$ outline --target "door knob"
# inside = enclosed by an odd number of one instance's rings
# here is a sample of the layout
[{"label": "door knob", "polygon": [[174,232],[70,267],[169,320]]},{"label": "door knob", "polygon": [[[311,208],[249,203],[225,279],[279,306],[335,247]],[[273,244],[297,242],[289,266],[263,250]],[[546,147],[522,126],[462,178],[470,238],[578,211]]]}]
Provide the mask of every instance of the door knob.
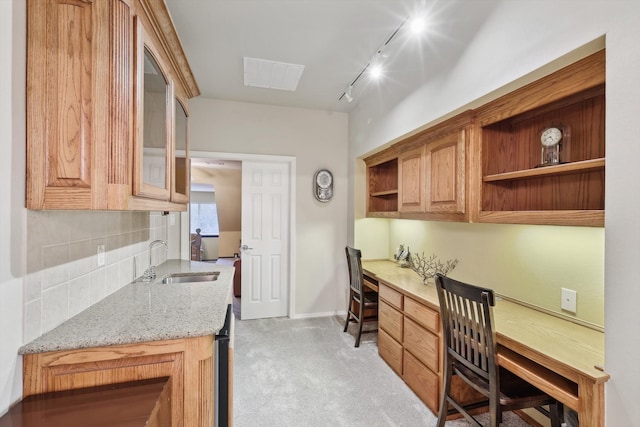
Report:
[{"label": "door knob", "polygon": [[254,248],[249,247],[245,244],[243,245],[239,248],[243,251],[252,249]]}]

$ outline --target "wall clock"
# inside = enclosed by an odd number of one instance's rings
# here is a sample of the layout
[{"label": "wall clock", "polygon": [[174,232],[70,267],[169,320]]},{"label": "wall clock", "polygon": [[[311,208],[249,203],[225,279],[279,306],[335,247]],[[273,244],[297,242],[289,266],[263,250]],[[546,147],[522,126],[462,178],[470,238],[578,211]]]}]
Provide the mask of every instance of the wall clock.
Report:
[{"label": "wall clock", "polygon": [[318,201],[322,202],[326,202],[330,201],[333,196],[333,178],[331,172],[325,169],[321,169],[316,172],[314,178],[314,195]]}]

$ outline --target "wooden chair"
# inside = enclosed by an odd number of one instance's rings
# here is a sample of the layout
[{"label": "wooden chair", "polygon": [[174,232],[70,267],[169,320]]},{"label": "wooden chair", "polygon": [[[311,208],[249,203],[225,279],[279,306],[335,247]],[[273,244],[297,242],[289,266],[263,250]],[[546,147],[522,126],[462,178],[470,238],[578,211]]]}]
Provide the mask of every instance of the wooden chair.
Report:
[{"label": "wooden chair", "polygon": [[[377,332],[377,329],[363,331],[363,323],[377,320],[378,296],[377,292],[373,291],[367,291],[363,289],[363,272],[361,262],[361,251],[347,246],[345,249],[347,260],[349,273],[350,287],[350,293],[344,330],[346,333],[350,321],[354,321],[358,323],[358,329],[355,343],[355,347],[359,347],[361,335],[362,333]],[[375,310],[375,315],[367,315],[367,311]]]},{"label": "wooden chair", "polygon": [[[490,426],[497,427],[502,420],[502,412],[527,408],[536,408],[550,418],[553,427],[560,427],[563,416],[563,408],[562,404],[497,364],[497,345],[495,337],[493,316],[494,294],[491,289],[482,288],[457,281],[439,274],[435,279],[440,306],[445,354],[442,395],[437,426],[442,427],[448,415],[457,412],[463,415],[468,422],[475,426],[481,426],[468,411],[489,405]],[[457,375],[478,392],[487,398],[483,401],[469,405],[464,405],[454,399],[451,393],[451,381],[453,375]],[[549,410],[542,409],[542,405],[549,405]]]}]

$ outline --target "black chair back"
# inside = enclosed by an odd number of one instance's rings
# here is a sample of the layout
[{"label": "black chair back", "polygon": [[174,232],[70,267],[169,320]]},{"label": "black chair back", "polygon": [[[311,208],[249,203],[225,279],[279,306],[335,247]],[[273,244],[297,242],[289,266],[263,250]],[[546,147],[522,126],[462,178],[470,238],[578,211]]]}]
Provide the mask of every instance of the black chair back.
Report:
[{"label": "black chair back", "polygon": [[[473,417],[469,411],[489,405],[490,426],[498,426],[502,420],[502,411],[534,407],[550,418],[552,426],[560,427],[563,416],[563,405],[506,369],[500,368],[497,362],[497,344],[494,325],[493,310],[495,299],[493,290],[463,283],[439,274],[435,277],[443,331],[443,341],[445,346],[444,381],[437,426],[443,427],[447,416],[455,412],[462,414],[468,422],[475,426],[482,426]],[[457,401],[451,393],[451,378],[453,374],[457,375],[479,393],[487,399],[464,405]],[[549,410],[544,409],[543,405],[549,405]]]},{"label": "black chair back", "polygon": [[378,302],[378,297],[377,292],[371,291],[367,291],[367,288],[363,289],[364,281],[364,277],[361,261],[361,251],[346,245],[345,249],[348,267],[350,286],[346,320],[343,331],[347,333],[349,322],[354,321],[358,323],[358,329],[355,342],[355,347],[359,347],[361,334],[364,332],[376,332],[377,329],[363,331],[363,323],[377,320]]},{"label": "black chair back", "polygon": [[448,353],[460,363],[487,381],[491,378],[497,378],[496,346],[492,308],[495,304],[493,290],[460,282],[442,275],[438,275],[436,281],[441,313],[443,329],[443,338]]},{"label": "black chair back", "polygon": [[357,249],[347,246],[345,249],[347,259],[349,274],[350,288],[359,295],[362,293],[363,273],[361,262],[361,251]]}]

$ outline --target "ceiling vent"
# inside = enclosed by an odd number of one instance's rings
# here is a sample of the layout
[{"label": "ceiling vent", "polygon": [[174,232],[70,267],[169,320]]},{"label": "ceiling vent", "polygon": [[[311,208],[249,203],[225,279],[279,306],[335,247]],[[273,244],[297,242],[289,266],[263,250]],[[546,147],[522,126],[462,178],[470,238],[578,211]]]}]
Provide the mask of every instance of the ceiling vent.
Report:
[{"label": "ceiling vent", "polygon": [[244,85],[249,86],[292,91],[296,90],[299,80],[304,70],[304,65],[292,64],[245,57],[244,58]]}]

